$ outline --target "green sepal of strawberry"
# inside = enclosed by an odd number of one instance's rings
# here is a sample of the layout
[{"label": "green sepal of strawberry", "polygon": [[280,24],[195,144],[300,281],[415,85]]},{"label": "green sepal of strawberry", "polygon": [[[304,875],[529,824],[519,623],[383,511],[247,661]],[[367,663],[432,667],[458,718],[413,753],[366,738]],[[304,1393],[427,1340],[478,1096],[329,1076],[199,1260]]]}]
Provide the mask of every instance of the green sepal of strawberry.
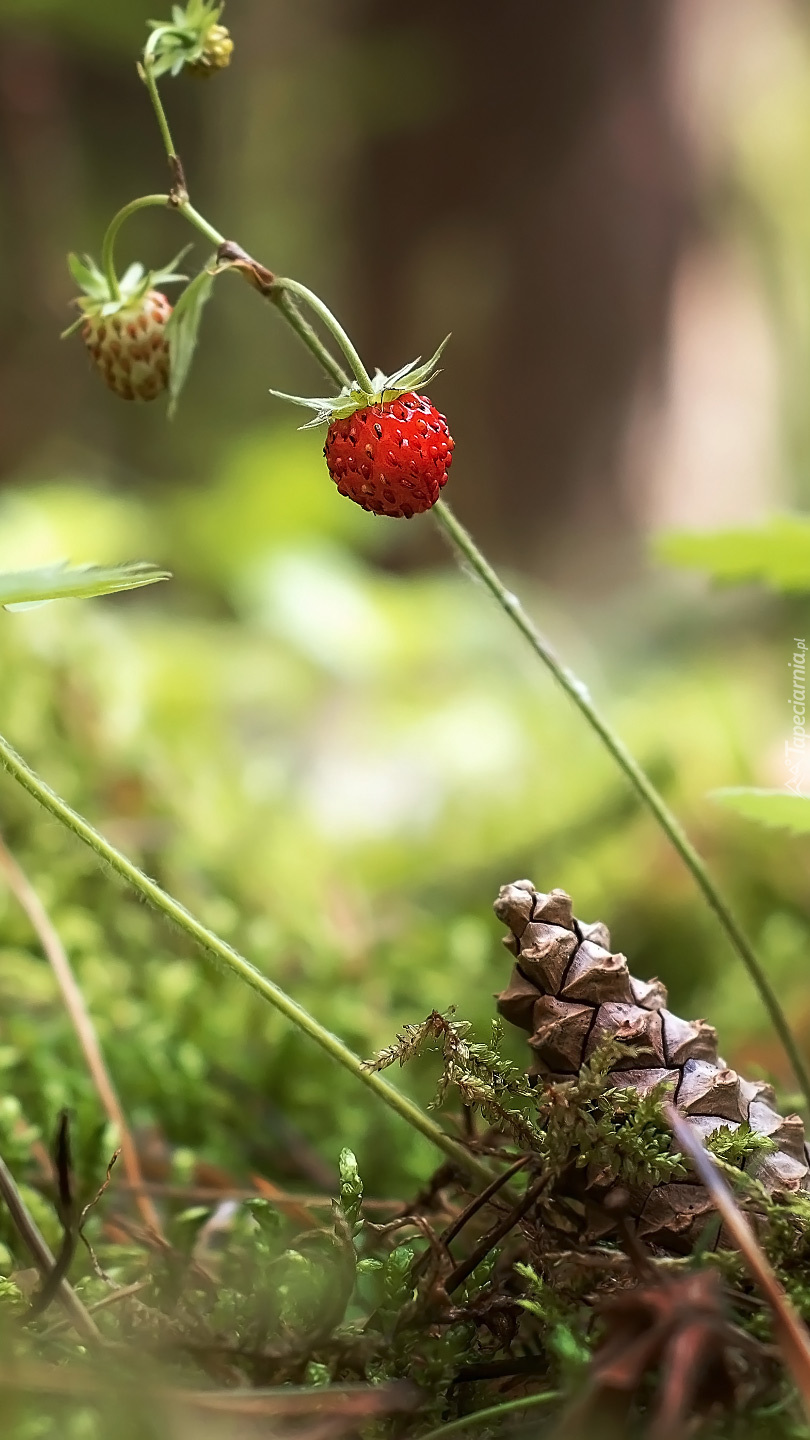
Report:
[{"label": "green sepal of strawberry", "polygon": [[[214,0],[188,0],[187,5],[173,5],[171,22],[152,20],[147,23],[154,34],[148,46],[150,64],[155,79],[168,73],[175,77],[186,67],[205,66],[213,32],[224,9],[224,4]],[[219,62],[224,65],[228,63],[232,43],[224,27],[220,27],[215,38],[229,47],[227,53]]]},{"label": "green sepal of strawberry", "polygon": [[377,369],[373,377],[372,389],[368,390],[357,381],[347,385],[335,397],[298,397],[271,388],[269,393],[281,399],[316,412],[314,418],[306,423],[301,429],[315,428],[322,424],[349,417],[359,410],[391,402],[428,384],[439,373],[438,362],[450,337],[448,335],[428,362],[421,364],[421,356],[387,376]]},{"label": "green sepal of strawberry", "polygon": [[113,294],[108,277],[89,255],[81,257],[73,253],[68,256],[68,267],[74,280],[83,293],[73,301],[82,313],[77,320],[62,333],[62,339],[72,335],[84,322],[87,317],[107,318],[138,304],[148,292],[158,286],[187,280],[187,276],[176,271],[176,267],[191,247],[187,245],[167,267],[147,272],[139,262],[132,263],[118,281],[118,295]]}]

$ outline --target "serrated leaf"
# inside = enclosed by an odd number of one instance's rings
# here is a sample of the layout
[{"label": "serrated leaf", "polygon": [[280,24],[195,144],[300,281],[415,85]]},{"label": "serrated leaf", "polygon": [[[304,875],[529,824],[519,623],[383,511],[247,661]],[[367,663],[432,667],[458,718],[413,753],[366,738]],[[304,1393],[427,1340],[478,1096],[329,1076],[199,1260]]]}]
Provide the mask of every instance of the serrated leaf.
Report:
[{"label": "serrated leaf", "polygon": [[209,298],[216,274],[206,266],[188,285],[178,299],[166,328],[170,354],[169,397],[169,418],[173,417],[180,394],[187,378],[197,341],[203,310]]},{"label": "serrated leaf", "polygon": [[783,789],[774,789],[739,787],[731,787],[710,792],[712,798],[747,819],[768,827],[786,829],[795,834],[810,834],[810,797]]},{"label": "serrated leaf", "polygon": [[780,591],[795,592],[810,591],[810,517],[801,515],[775,515],[759,527],[713,532],[670,532],[658,537],[654,543],[655,552],[664,562],[681,567],[705,570],[718,581],[729,583],[757,580]]},{"label": "serrated leaf", "polygon": [[162,570],[148,562],[134,562],[113,566],[87,565],[72,567],[64,563],[22,571],[0,573],[0,606],[9,610],[22,609],[60,599],[91,598],[136,588],[169,579],[170,572]]}]

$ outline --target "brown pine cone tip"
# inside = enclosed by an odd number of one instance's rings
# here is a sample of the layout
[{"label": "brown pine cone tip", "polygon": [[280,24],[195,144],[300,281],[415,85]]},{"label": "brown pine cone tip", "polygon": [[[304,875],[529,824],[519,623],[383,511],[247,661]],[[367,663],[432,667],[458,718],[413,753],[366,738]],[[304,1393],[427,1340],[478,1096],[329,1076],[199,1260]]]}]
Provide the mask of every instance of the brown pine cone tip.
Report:
[{"label": "brown pine cone tip", "polygon": [[[663,1080],[671,1084],[676,1108],[705,1139],[724,1126],[734,1131],[744,1122],[774,1143],[773,1151],[748,1155],[743,1168],[773,1192],[810,1190],[808,1155],[803,1124],[798,1115],[781,1116],[774,1107],[775,1093],[769,1084],[745,1081],[718,1056],[716,1031],[703,1020],[685,1021],[667,1009],[667,989],[657,980],[643,982],[630,975],[625,955],[611,953],[609,932],[603,924],[586,924],[573,918],[571,898],[561,889],[542,894],[526,879],[502,887],[493,909],[510,930],[503,942],[517,960],[508,987],[497,996],[498,1010],[506,1020],[527,1032],[534,1059],[529,1074],[552,1081],[570,1081],[608,1038],[629,1045],[628,1056],[612,1066],[617,1086],[633,1088],[642,1096]],[[646,1187],[630,1198],[638,1236],[666,1248],[689,1249],[714,1210],[704,1189],[693,1178]]]}]

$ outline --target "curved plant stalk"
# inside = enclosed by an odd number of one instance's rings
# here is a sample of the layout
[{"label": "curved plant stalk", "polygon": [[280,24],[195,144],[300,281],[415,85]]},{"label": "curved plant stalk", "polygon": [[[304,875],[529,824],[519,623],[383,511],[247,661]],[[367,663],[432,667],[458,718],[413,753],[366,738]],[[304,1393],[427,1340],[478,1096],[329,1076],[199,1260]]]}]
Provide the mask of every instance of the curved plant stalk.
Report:
[{"label": "curved plant stalk", "polygon": [[102,244],[101,265],[107,279],[112,297],[120,300],[120,291],[114,257],[114,248],[118,232],[126,220],[143,209],[158,206],[165,208],[171,206],[171,196],[166,193],[161,194],[151,194],[139,197],[121,208],[114,216],[107,228]]},{"label": "curved plant stalk", "polygon": [[118,1134],[124,1169],[144,1225],[160,1240],[165,1239],[156,1209],[144,1186],[137,1150],[103,1054],[97,1032],[62,941],[34,887],[0,834],[0,870],[19,905],[26,915],[52,968],[104,1111]]},{"label": "curved plant stalk", "polygon": [[88,847],[132,888],[212,956],[223,962],[230,971],[259,994],[411,1126],[451,1159],[461,1172],[486,1185],[492,1180],[492,1170],[449,1136],[412,1101],[365,1068],[364,1063],[344,1042],[318,1022],[310,1013],[236,950],[193,916],[181,903],[166,892],[109,842],[50,788],[27,764],[4,737],[0,736],[0,763],[39,804]]},{"label": "curved plant stalk", "polygon": [[340,347],[351,367],[359,387],[369,393],[373,391],[373,382],[355,346],[332,312],[314,292],[299,282],[288,278],[279,278],[276,283],[282,289],[305,301],[318,316]]},{"label": "curved plant stalk", "polygon": [[445,1438],[473,1428],[481,1424],[497,1425],[500,1421],[520,1412],[548,1404],[563,1398],[561,1392],[553,1391],[546,1391],[520,1397],[467,1414],[424,1434],[419,1440],[445,1440]]}]

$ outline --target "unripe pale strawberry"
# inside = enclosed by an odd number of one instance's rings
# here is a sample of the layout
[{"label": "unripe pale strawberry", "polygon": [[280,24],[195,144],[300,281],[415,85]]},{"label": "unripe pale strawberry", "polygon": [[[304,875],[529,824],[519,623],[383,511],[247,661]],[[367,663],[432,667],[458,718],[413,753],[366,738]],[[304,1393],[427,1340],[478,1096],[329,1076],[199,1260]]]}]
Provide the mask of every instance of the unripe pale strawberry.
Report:
[{"label": "unripe pale strawberry", "polygon": [[166,326],[173,311],[169,299],[155,286],[186,278],[175,273],[172,268],[147,274],[140,265],[132,265],[115,285],[87,256],[83,261],[72,255],[69,260],[71,273],[84,292],[77,302],[83,316],[65,333],[69,334],[79,327],[94,366],[109,387],[125,400],[153,400],[168,387],[170,373],[170,352]]},{"label": "unripe pale strawberry", "polygon": [[109,317],[90,315],[82,322],[82,337],[95,366],[109,387],[124,399],[144,401],[154,399],[167,388],[169,376],[169,349],[165,331],[172,307],[166,296],[157,290],[149,290],[134,304]]}]

